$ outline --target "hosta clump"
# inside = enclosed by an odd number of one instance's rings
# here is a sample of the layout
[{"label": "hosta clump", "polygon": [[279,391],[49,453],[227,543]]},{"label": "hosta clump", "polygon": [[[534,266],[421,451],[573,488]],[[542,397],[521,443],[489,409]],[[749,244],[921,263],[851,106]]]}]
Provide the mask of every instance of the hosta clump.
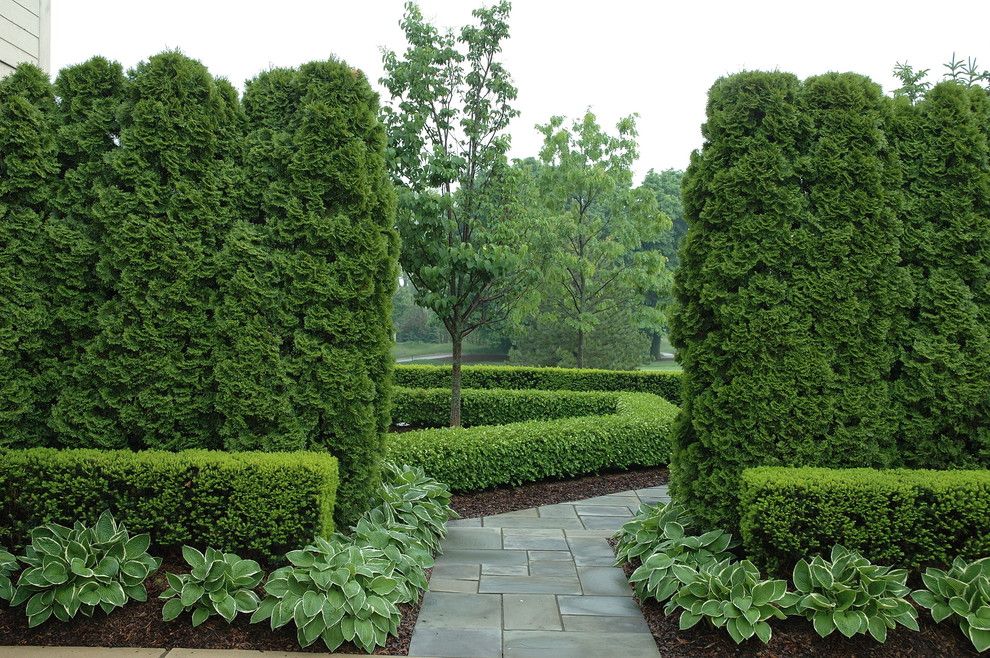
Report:
[{"label": "hosta clump", "polygon": [[814,629],[824,638],[836,629],[846,637],[868,633],[877,641],[883,643],[886,639],[888,630],[899,624],[918,631],[917,610],[904,598],[910,591],[906,584],[907,574],[905,570],[875,565],[858,553],[837,545],[831,550],[831,561],[817,556],[809,563],[802,559],[794,567],[793,580],[798,596],[795,611],[813,621]]},{"label": "hosta clump", "polygon": [[192,626],[198,626],[213,614],[219,615],[230,623],[239,612],[252,613],[257,609],[260,601],[253,589],[259,585],[263,577],[263,573],[258,563],[252,560],[245,560],[232,553],[224,553],[208,547],[205,554],[189,546],[183,546],[182,554],[192,571],[184,574],[166,573],[168,585],[159,598],[168,599],[163,608],[163,619],[170,622],[185,611],[192,611]]},{"label": "hosta clump", "polygon": [[922,577],[926,589],[913,592],[912,596],[918,604],[930,610],[934,620],[939,622],[954,616],[958,621],[961,630],[979,652],[990,649],[990,557],[969,562],[957,557],[948,571],[929,567]]},{"label": "hosta clump", "polygon": [[382,493],[382,503],[379,507],[390,524],[399,523],[413,528],[413,534],[432,552],[439,551],[441,541],[446,533],[446,521],[458,516],[450,506],[451,494],[447,485],[427,476],[421,468],[416,467],[402,466],[386,463],[384,467]]},{"label": "hosta clump", "polygon": [[15,556],[0,547],[0,599],[9,601],[13,594],[13,585],[10,577],[17,571],[18,565]]},{"label": "hosta clump", "polygon": [[356,544],[381,550],[388,559],[392,562],[399,577],[395,598],[397,603],[412,602],[418,600],[420,592],[424,591],[428,585],[425,570],[433,566],[434,562],[432,554],[422,542],[415,537],[415,529],[401,524],[388,524],[381,509],[373,509],[368,512],[353,529],[352,539]]},{"label": "hosta clump", "polygon": [[21,574],[11,600],[11,606],[27,602],[26,610],[29,626],[37,626],[53,615],[60,620],[67,621],[79,612],[89,617],[97,607],[108,613],[132,600],[147,601],[147,592],[143,583],[160,566],[161,560],[146,553],[151,541],[148,534],[131,537],[123,525],[118,525],[108,511],[104,512],[92,528],[76,522],[72,528],[51,524],[34,529],[31,533],[31,541],[20,560],[28,566]]},{"label": "hosta clump", "polygon": [[682,585],[665,607],[665,613],[669,615],[678,609],[682,610],[678,626],[683,630],[692,627],[705,618],[717,628],[725,628],[734,641],[739,643],[756,635],[764,644],[769,642],[773,631],[767,621],[772,618],[785,619],[796,597],[788,591],[784,580],[762,580],[758,568],[747,560],[739,562],[724,560],[696,568],[677,564],[673,568]]},{"label": "hosta clump", "polygon": [[636,558],[644,559],[656,550],[668,537],[664,531],[667,524],[674,523],[685,529],[692,525],[692,519],[681,505],[672,502],[665,504],[643,504],[636,515],[622,526],[615,536],[618,541],[616,548],[616,566]]},{"label": "hosta clump", "polygon": [[697,568],[710,564],[734,558],[728,550],[732,542],[731,535],[719,530],[714,530],[699,536],[686,535],[683,526],[676,522],[668,522],[664,527],[661,535],[665,538],[631,575],[629,580],[641,599],[651,597],[660,602],[666,601],[680,588],[681,583],[677,577],[675,567],[679,565]]},{"label": "hosta clump", "polygon": [[330,540],[317,538],[315,544],[286,554],[291,565],[273,571],[265,585],[266,597],[251,618],[252,623],[269,619],[273,630],[292,622],[296,626],[298,643],[305,648],[321,638],[329,650],[333,651],[346,641],[351,641],[369,653],[377,646],[383,646],[388,635],[397,633],[400,616],[396,603],[404,594],[400,586],[401,577],[383,550],[354,544],[339,537]]}]

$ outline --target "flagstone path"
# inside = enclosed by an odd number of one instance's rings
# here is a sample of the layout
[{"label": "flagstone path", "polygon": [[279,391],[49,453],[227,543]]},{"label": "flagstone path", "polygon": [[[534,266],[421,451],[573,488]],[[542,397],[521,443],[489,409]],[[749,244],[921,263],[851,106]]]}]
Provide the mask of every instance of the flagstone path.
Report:
[{"label": "flagstone path", "polygon": [[479,518],[452,521],[431,578],[410,645],[409,655],[464,658],[595,657],[612,655],[627,658],[656,658],[659,654],[653,638],[637,606],[621,568],[613,566],[614,554],[606,540],[643,504],[670,500],[666,485]]}]

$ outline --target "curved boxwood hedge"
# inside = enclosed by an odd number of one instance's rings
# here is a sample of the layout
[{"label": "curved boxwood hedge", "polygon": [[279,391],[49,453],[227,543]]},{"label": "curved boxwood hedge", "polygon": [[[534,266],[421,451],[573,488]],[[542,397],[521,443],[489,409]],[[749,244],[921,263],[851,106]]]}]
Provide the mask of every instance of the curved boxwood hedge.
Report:
[{"label": "curved boxwood hedge", "polygon": [[826,555],[836,542],[859,552],[873,561],[913,568],[928,564],[947,565],[958,555],[968,559],[990,555],[990,470],[965,471],[844,469],[763,467],[744,470],[740,494],[741,531],[746,551],[753,560],[773,570],[790,568],[798,559],[819,554]]},{"label": "curved boxwood hedge", "polygon": [[549,478],[573,476],[611,468],[666,465],[670,457],[670,429],[679,408],[656,395],[645,393],[615,393],[615,412],[608,415],[595,415],[463,428],[428,429],[388,435],[386,443],[386,458],[394,462],[422,467],[430,476],[448,484],[455,491],[470,491]]},{"label": "curved boxwood hedge", "polygon": [[[618,395],[612,392],[487,389],[462,389],[462,426],[467,427],[481,425],[499,425],[534,420],[547,420],[577,416],[615,414]],[[445,427],[448,421],[450,404],[450,389],[395,388],[393,392],[393,404],[392,417],[393,424],[404,424],[415,427]]]},{"label": "curved boxwood hedge", "polygon": [[[653,393],[678,405],[681,399],[681,373],[668,371],[619,371],[587,369],[537,367],[492,366],[462,366],[462,386],[466,388],[563,390],[580,391],[617,391]],[[417,365],[397,365],[394,372],[396,385],[414,388],[445,388],[451,386],[451,368],[447,366]]]}]

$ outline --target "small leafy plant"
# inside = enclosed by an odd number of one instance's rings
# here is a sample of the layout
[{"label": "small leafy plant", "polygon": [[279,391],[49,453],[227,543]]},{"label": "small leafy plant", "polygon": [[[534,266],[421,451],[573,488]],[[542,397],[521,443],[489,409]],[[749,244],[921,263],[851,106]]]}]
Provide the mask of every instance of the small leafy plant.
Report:
[{"label": "small leafy plant", "polygon": [[407,526],[414,537],[420,540],[429,551],[436,552],[440,550],[440,542],[446,534],[446,520],[459,517],[450,506],[451,494],[447,485],[427,476],[421,468],[385,463],[384,468],[382,495],[382,503],[379,507],[388,525],[397,524]]},{"label": "small leafy plant", "polygon": [[832,548],[830,562],[817,555],[810,563],[802,559],[794,567],[793,580],[798,596],[794,611],[811,620],[817,633],[824,638],[837,629],[845,637],[868,633],[879,643],[885,642],[888,630],[899,624],[918,631],[917,610],[904,598],[910,591],[906,584],[907,574],[905,570],[875,565],[856,552],[838,545]]},{"label": "small leafy plant", "polygon": [[990,557],[969,562],[957,557],[948,571],[929,567],[922,576],[926,589],[912,591],[912,598],[920,605],[930,610],[933,618],[938,623],[950,617],[955,617],[963,634],[970,640],[977,651],[982,652],[990,648]]},{"label": "small leafy plant", "polygon": [[258,563],[253,560],[245,560],[232,553],[224,553],[208,547],[205,555],[191,546],[184,546],[181,553],[192,570],[185,574],[166,573],[168,586],[158,598],[167,599],[162,612],[164,621],[172,621],[185,611],[192,611],[192,626],[198,626],[215,613],[230,623],[239,612],[252,613],[257,610],[260,600],[253,590],[262,581],[263,573]]},{"label": "small leafy plant", "polygon": [[269,619],[273,630],[292,622],[296,626],[298,643],[305,648],[321,638],[330,651],[337,649],[344,641],[351,641],[369,653],[377,646],[383,646],[388,635],[397,633],[400,616],[396,603],[409,594],[401,586],[402,576],[382,549],[356,545],[338,536],[329,541],[318,537],[314,544],[286,554],[291,565],[273,571],[265,585],[266,597],[250,619],[252,623]]},{"label": "small leafy plant", "polygon": [[635,558],[643,560],[652,553],[665,541],[670,538],[665,534],[666,525],[673,523],[683,528],[691,527],[693,521],[681,504],[672,503],[643,504],[634,517],[625,523],[615,535],[618,542],[616,548],[616,567]]},{"label": "small leafy plant", "polygon": [[415,529],[404,525],[388,524],[381,509],[373,509],[368,512],[353,529],[353,541],[358,544],[381,550],[394,566],[399,576],[396,597],[396,603],[412,602],[419,599],[419,595],[428,585],[425,570],[433,566],[434,560],[431,553],[415,535]]},{"label": "small leafy plant", "polygon": [[161,561],[149,555],[150,537],[146,533],[131,537],[124,526],[116,523],[109,512],[104,512],[92,528],[76,522],[73,528],[52,524],[33,529],[30,542],[20,560],[28,566],[20,575],[10,603],[15,606],[25,602],[29,626],[37,626],[53,615],[59,620],[67,621],[79,613],[90,617],[97,607],[108,613],[126,604],[129,599],[140,601],[148,600],[144,581],[159,568]]},{"label": "small leafy plant", "polygon": [[706,619],[717,628],[724,628],[737,644],[756,635],[763,643],[768,643],[773,632],[767,620],[772,618],[785,619],[796,597],[788,591],[784,580],[762,580],[758,569],[748,560],[737,562],[723,560],[696,568],[685,565],[674,565],[673,568],[682,585],[664,608],[668,616],[678,609],[682,610],[678,625],[683,631]]},{"label": "small leafy plant", "polygon": [[14,592],[11,576],[18,570],[18,565],[15,556],[0,547],[0,599],[9,601],[12,597]]},{"label": "small leafy plant", "polygon": [[699,536],[685,535],[683,526],[676,522],[668,522],[664,527],[661,535],[665,538],[632,574],[629,579],[640,598],[651,597],[662,603],[670,598],[681,586],[675,567],[679,565],[699,568],[709,564],[731,559],[735,556],[728,552],[732,540],[731,535],[719,530],[714,530]]}]

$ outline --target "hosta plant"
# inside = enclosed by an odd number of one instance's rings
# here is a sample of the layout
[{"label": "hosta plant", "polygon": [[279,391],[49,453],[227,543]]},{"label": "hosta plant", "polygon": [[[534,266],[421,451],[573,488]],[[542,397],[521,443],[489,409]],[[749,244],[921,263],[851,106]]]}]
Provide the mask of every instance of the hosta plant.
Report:
[{"label": "hosta plant", "polygon": [[374,509],[368,512],[353,529],[352,539],[356,544],[381,550],[392,563],[399,577],[395,599],[397,603],[415,602],[428,585],[425,570],[433,566],[434,562],[432,554],[414,534],[415,529],[404,525],[387,523],[382,510]]},{"label": "hosta plant", "polygon": [[132,599],[139,601],[148,600],[144,582],[160,566],[161,560],[146,553],[150,543],[149,535],[142,534],[131,537],[123,525],[118,525],[108,511],[104,512],[92,528],[76,522],[72,528],[51,524],[34,529],[31,533],[31,542],[20,559],[26,566],[19,578],[11,600],[11,606],[25,603],[29,626],[37,626],[53,615],[60,620],[66,621],[80,613],[89,617],[97,607],[108,613]]},{"label": "hosta plant", "polygon": [[918,631],[917,611],[905,597],[910,591],[906,584],[907,574],[905,570],[875,565],[856,552],[838,545],[832,548],[830,561],[817,556],[809,562],[800,559],[793,569],[793,580],[798,596],[794,611],[811,620],[817,633],[824,638],[837,629],[845,637],[868,633],[877,641],[883,643],[886,639],[888,630],[899,624]]},{"label": "hosta plant", "polygon": [[685,535],[683,526],[676,522],[668,522],[661,533],[665,538],[645,560],[638,566],[629,579],[641,599],[651,597],[660,602],[666,601],[682,586],[676,574],[675,566],[684,565],[696,568],[733,558],[728,549],[732,541],[731,535],[719,530],[714,530],[699,536]]},{"label": "hosta plant", "polygon": [[920,605],[930,610],[934,620],[939,623],[952,616],[958,621],[961,630],[980,653],[990,648],[990,557],[969,562],[957,557],[948,571],[929,567],[922,577],[926,589],[914,591],[911,596]]},{"label": "hosta plant", "polygon": [[412,534],[418,539],[433,553],[439,551],[441,541],[446,534],[446,521],[458,516],[450,506],[451,494],[447,485],[427,476],[421,468],[385,463],[384,468],[380,510],[389,524],[401,524],[412,528]]},{"label": "hosta plant", "polygon": [[253,590],[259,585],[263,577],[263,573],[258,563],[253,560],[245,560],[232,553],[224,553],[208,547],[205,554],[190,546],[183,546],[182,555],[191,568],[190,572],[182,574],[166,573],[168,585],[159,598],[168,600],[163,607],[163,620],[172,621],[185,611],[192,611],[192,626],[197,626],[216,613],[230,623],[239,613],[253,613],[258,607],[260,600]]},{"label": "hosta plant", "polygon": [[400,584],[401,576],[383,550],[366,546],[359,546],[335,536],[332,540],[317,538],[314,544],[287,554],[290,565],[272,572],[265,585],[266,596],[251,618],[252,623],[269,619],[273,630],[291,623],[295,625],[299,645],[306,647],[321,639],[331,652],[346,641],[351,641],[369,653],[377,646],[383,646],[388,635],[397,633],[400,616],[396,603],[403,595]]},{"label": "hosta plant", "polygon": [[0,599],[9,601],[13,594],[13,585],[10,577],[17,571],[18,565],[15,556],[0,547]]},{"label": "hosta plant", "polygon": [[643,504],[634,517],[625,523],[615,535],[618,542],[616,548],[616,567],[635,558],[643,560],[651,554],[665,541],[670,538],[664,532],[668,524],[676,524],[683,529],[691,526],[692,520],[681,505],[672,502],[665,504]]},{"label": "hosta plant", "polygon": [[685,630],[706,619],[717,628],[725,628],[735,642],[740,643],[756,635],[764,643],[769,643],[772,633],[768,620],[772,618],[785,619],[794,601],[794,594],[787,592],[786,581],[761,579],[759,570],[748,560],[738,562],[723,560],[696,568],[685,565],[674,565],[673,569],[682,585],[665,606],[665,613],[669,615],[678,609],[682,610],[679,621],[680,629]]}]

